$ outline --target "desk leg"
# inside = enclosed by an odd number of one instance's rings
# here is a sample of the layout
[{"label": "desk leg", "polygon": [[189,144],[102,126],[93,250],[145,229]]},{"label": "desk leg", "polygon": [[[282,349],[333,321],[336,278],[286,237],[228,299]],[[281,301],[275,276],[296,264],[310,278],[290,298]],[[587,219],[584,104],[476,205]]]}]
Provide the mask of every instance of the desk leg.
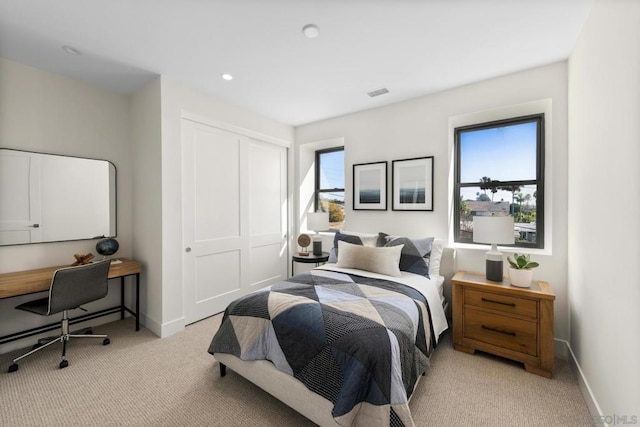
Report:
[{"label": "desk leg", "polygon": [[139,317],[140,315],[140,303],[139,305],[140,297],[139,299],[140,293],[140,273],[136,273],[136,315],[135,313],[136,321],[136,331],[139,331],[140,327]]},{"label": "desk leg", "polygon": [[120,278],[121,301],[120,308],[121,320],[124,319],[125,313],[125,289],[124,276],[123,276],[121,277]]}]

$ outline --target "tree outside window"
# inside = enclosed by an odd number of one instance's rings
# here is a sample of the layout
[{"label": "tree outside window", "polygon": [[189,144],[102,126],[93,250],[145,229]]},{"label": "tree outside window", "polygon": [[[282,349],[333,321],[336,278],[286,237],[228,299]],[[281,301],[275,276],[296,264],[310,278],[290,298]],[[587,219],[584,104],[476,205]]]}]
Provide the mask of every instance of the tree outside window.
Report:
[{"label": "tree outside window", "polygon": [[329,149],[316,151],[315,200],[315,211],[329,212],[330,230],[341,230],[345,218],[344,191],[344,147],[338,147]]}]

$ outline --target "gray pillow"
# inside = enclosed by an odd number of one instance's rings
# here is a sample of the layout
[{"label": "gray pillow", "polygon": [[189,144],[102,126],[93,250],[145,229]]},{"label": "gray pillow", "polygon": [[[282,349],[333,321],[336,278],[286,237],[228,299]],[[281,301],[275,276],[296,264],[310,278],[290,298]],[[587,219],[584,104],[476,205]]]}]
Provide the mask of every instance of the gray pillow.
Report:
[{"label": "gray pillow", "polygon": [[385,233],[380,232],[378,236],[377,246],[382,247],[387,247],[403,245],[399,266],[399,270],[409,272],[430,278],[429,273],[429,256],[431,252],[434,238],[430,237],[417,239],[413,238],[391,236]]},{"label": "gray pillow", "polygon": [[334,243],[329,255],[328,263],[336,263],[338,260],[338,242],[341,241],[357,245],[366,246],[376,246],[378,236],[374,234],[359,233],[351,232],[346,232],[336,231],[334,238]]}]

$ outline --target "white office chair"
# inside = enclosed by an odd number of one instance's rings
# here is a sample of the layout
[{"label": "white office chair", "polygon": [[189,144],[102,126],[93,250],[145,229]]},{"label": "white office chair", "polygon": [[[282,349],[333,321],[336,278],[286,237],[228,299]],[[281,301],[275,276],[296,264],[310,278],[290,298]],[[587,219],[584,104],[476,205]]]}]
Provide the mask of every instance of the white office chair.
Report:
[{"label": "white office chair", "polygon": [[19,367],[17,361],[49,346],[57,342],[62,342],[62,359],[59,365],[60,369],[67,367],[69,363],[66,359],[66,343],[71,338],[103,338],[103,345],[108,345],[110,341],[107,335],[94,335],[90,333],[80,334],[69,333],[69,323],[68,310],[79,308],[83,304],[100,299],[106,296],[108,291],[108,274],[110,266],[110,259],[99,262],[78,266],[59,269],[55,271],[51,281],[48,297],[21,304],[15,308],[37,314],[47,316],[62,312],[63,316],[61,323],[61,336],[51,339],[45,339],[46,343],[42,345],[36,344],[31,351],[13,360],[13,364],[9,367],[8,372],[16,372]]}]

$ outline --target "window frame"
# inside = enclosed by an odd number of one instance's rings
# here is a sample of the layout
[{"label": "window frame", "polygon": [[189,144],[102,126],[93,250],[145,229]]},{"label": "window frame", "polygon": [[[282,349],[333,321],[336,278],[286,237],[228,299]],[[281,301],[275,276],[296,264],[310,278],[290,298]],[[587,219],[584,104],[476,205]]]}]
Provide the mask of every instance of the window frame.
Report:
[{"label": "window frame", "polygon": [[345,188],[320,188],[320,161],[321,155],[333,152],[344,151],[344,146],[340,146],[338,147],[333,147],[325,149],[317,150],[315,152],[315,176],[314,181],[314,211],[318,211],[320,207],[319,198],[321,193],[340,192],[345,193]]},{"label": "window frame", "polygon": [[504,246],[538,249],[544,249],[545,225],[545,178],[545,113],[532,114],[455,127],[454,132],[454,159],[453,220],[454,228],[453,232],[454,242],[468,244],[478,244],[469,239],[460,237],[460,196],[462,188],[479,186],[481,182],[461,182],[461,151],[460,137],[463,132],[503,127],[533,122],[536,123],[536,179],[532,180],[499,181],[499,186],[516,185],[522,186],[529,185],[536,185],[536,243],[516,242],[512,245]]}]

